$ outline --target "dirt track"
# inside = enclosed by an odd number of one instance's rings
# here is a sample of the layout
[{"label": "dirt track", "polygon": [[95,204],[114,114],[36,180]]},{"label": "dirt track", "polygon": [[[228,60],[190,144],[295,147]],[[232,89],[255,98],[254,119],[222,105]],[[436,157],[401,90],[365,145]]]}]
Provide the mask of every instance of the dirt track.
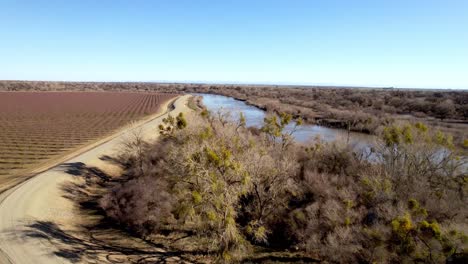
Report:
[{"label": "dirt track", "polygon": [[[56,249],[57,245],[52,239],[58,237],[63,245],[58,245],[65,247],[74,242],[72,237],[63,237],[63,233],[49,232],[52,237],[46,237],[38,233],[31,232],[31,228],[40,229],[74,230],[78,229],[75,225],[81,221],[80,216],[75,203],[65,197],[66,194],[61,185],[74,181],[72,174],[66,172],[66,167],[58,165],[36,176],[5,192],[0,195],[0,263],[47,263],[47,264],[76,262],[72,256],[73,252],[69,251],[70,256],[58,254]],[[105,163],[99,158],[105,156],[112,156],[118,153],[121,142],[130,136],[132,132],[138,130],[148,140],[154,140],[157,136],[157,127],[168,113],[148,121],[142,122],[117,133],[111,138],[106,139],[103,143],[92,148],[65,162],[69,164],[82,164],[106,170]],[[190,96],[186,95],[177,99],[174,104],[175,108],[169,112],[173,115],[190,110],[186,105],[187,101]],[[98,260],[82,260],[78,262],[102,263]]]}]

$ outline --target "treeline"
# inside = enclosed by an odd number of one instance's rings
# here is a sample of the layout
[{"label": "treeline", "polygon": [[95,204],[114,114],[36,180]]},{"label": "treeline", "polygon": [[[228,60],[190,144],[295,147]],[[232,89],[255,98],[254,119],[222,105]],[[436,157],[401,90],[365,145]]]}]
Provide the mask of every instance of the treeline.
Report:
[{"label": "treeline", "polygon": [[315,118],[330,108],[339,110],[352,111],[360,110],[369,114],[386,113],[395,114],[409,114],[421,117],[431,117],[443,119],[455,119],[468,121],[468,91],[464,90],[459,91],[453,90],[423,90],[411,89],[340,87],[310,86],[241,85],[223,85],[176,83],[128,82],[58,82],[36,81],[0,81],[0,91],[10,91],[33,90],[42,91],[75,90],[89,91],[96,90],[124,91],[128,90],[170,92],[192,92],[221,94],[248,101],[265,108],[280,110],[270,104],[279,103],[299,107],[295,109],[288,109],[300,113],[308,108],[316,113],[309,116]]},{"label": "treeline", "polygon": [[93,82],[37,82],[15,81],[0,81],[0,90],[39,90],[43,91],[56,90],[103,91],[152,91],[176,93],[187,93],[191,92],[221,94],[239,99],[268,111],[279,113],[282,112],[301,117],[307,122],[371,134],[377,134],[379,129],[400,120],[422,120],[434,126],[441,127],[444,131],[453,134],[457,145],[462,146],[464,141],[467,137],[466,131],[468,127],[468,91],[442,90],[386,89],[304,86],[244,85],[222,85],[169,83]]},{"label": "treeline", "polygon": [[191,116],[188,125],[184,115],[167,118],[160,127],[162,138],[157,143],[147,144],[140,141],[130,142],[122,156],[125,166],[123,180],[107,192],[100,202],[108,217],[127,229],[147,239],[192,255],[208,257],[208,261],[233,262],[244,260],[255,260],[255,256],[273,254],[276,259],[293,254],[298,259],[313,259],[335,263],[392,263],[413,262],[436,263],[467,261],[468,245],[467,173],[467,160],[454,149],[452,137],[420,123],[389,126],[382,131],[380,144],[367,154],[354,151],[347,145],[336,142],[328,143],[317,140],[306,145],[298,145],[293,140],[293,134],[284,130],[285,126],[293,121],[298,126],[303,121],[285,113],[267,116],[261,129],[246,128],[242,114],[236,121],[226,113],[210,113],[204,110],[200,116]]},{"label": "treeline", "polygon": [[421,118],[434,118],[443,120],[448,119],[463,121],[468,121],[468,91],[445,91],[389,89],[344,88],[326,87],[312,87],[283,89],[275,87],[237,87],[230,89],[211,87],[208,92],[223,94],[247,101],[252,104],[268,110],[273,110],[277,112],[287,112],[294,115],[299,115],[307,119],[345,128],[350,125],[356,130],[367,132],[374,132],[379,125],[385,125],[392,121],[397,115],[409,115]]}]

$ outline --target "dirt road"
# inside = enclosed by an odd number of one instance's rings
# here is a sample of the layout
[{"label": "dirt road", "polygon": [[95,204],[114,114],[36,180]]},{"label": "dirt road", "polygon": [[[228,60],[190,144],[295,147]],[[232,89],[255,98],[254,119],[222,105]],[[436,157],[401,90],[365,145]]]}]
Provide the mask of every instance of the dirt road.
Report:
[{"label": "dirt road", "polygon": [[[0,263],[45,263],[49,264],[77,262],[73,255],[80,252],[68,251],[56,251],[57,244],[51,240],[60,236],[62,245],[65,249],[68,244],[72,244],[76,238],[63,236],[65,234],[56,231],[48,232],[52,236],[46,237],[38,233],[32,233],[30,228],[55,230],[77,230],[76,223],[81,222],[76,204],[69,199],[65,199],[66,193],[61,186],[70,181],[74,181],[73,176],[67,173],[65,166],[56,166],[5,192],[0,195]],[[139,130],[146,140],[154,140],[157,136],[157,127],[168,113],[125,129],[103,143],[92,148],[77,156],[66,161],[67,164],[82,164],[88,166],[98,167],[102,170],[106,170],[104,162],[99,157],[112,156],[118,153],[121,143],[135,131]],[[174,102],[174,108],[169,112],[173,115],[189,111],[187,101],[190,96],[186,95],[179,98]],[[78,262],[91,262],[93,261],[80,259]],[[92,263],[101,263],[96,260]]]}]

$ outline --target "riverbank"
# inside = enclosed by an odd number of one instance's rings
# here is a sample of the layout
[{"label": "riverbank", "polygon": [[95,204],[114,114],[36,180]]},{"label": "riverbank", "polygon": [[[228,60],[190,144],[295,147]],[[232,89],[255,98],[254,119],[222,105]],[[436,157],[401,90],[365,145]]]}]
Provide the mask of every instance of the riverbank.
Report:
[{"label": "riverbank", "polygon": [[[212,93],[205,93],[205,95],[212,96],[223,96],[235,99],[242,104],[249,106],[264,112],[271,112],[278,113],[282,112],[292,114],[295,118],[300,117],[304,119],[305,126],[323,130],[318,133],[309,133],[312,135],[338,134],[343,138],[347,138],[349,134],[360,140],[368,141],[381,132],[384,126],[406,122],[413,123],[422,122],[428,124],[434,129],[453,135],[456,148],[468,150],[467,140],[468,122],[461,120],[451,120],[442,122],[433,118],[423,118],[410,115],[389,115],[377,119],[377,121],[368,115],[361,116],[358,112],[352,113],[357,116],[347,113],[343,119],[331,118],[326,118],[322,115],[316,112],[311,113],[308,109],[293,107],[291,105],[279,103],[271,103],[266,98],[254,99],[249,99],[238,95],[223,91],[217,91]],[[325,136],[324,138],[333,140],[339,137],[329,137]],[[214,109],[222,108],[221,105],[212,107]],[[241,106],[239,108],[245,111],[245,107]],[[262,122],[262,120],[255,123],[258,124]],[[299,137],[299,141],[305,141]]]},{"label": "riverbank", "polygon": [[[291,132],[294,130],[293,136],[295,140],[301,143],[306,143],[317,138],[330,142],[333,141],[338,141],[355,145],[357,149],[362,150],[370,147],[374,145],[376,140],[374,136],[368,135],[363,133],[351,132],[341,129],[328,128],[328,127],[305,123],[298,127],[296,127],[292,124],[286,126],[286,130]],[[253,105],[243,100],[238,100],[234,98],[221,95],[209,94],[193,94],[201,97],[200,103],[210,111],[215,114],[219,111],[229,113],[233,119],[237,119],[242,111],[247,126],[252,126],[258,128],[264,125],[264,119],[267,114],[264,110]]]}]

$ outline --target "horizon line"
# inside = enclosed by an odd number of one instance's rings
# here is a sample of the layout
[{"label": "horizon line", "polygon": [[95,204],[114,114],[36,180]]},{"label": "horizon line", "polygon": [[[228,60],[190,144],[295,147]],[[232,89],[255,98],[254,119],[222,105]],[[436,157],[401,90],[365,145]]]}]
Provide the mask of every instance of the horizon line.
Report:
[{"label": "horizon line", "polygon": [[0,79],[0,82],[51,82],[74,83],[141,83],[164,84],[197,84],[228,85],[233,86],[237,85],[244,86],[274,86],[313,87],[345,88],[357,88],[380,89],[405,89],[428,90],[468,90],[468,87],[464,88],[460,87],[456,88],[428,87],[409,87],[386,85],[361,85],[347,84],[325,83],[312,83],[278,82],[246,82],[224,81],[216,81],[176,80],[149,80],[145,81],[125,80],[115,80],[109,81],[95,80],[89,81],[79,80],[81,81],[73,80],[53,80],[19,79]]}]

